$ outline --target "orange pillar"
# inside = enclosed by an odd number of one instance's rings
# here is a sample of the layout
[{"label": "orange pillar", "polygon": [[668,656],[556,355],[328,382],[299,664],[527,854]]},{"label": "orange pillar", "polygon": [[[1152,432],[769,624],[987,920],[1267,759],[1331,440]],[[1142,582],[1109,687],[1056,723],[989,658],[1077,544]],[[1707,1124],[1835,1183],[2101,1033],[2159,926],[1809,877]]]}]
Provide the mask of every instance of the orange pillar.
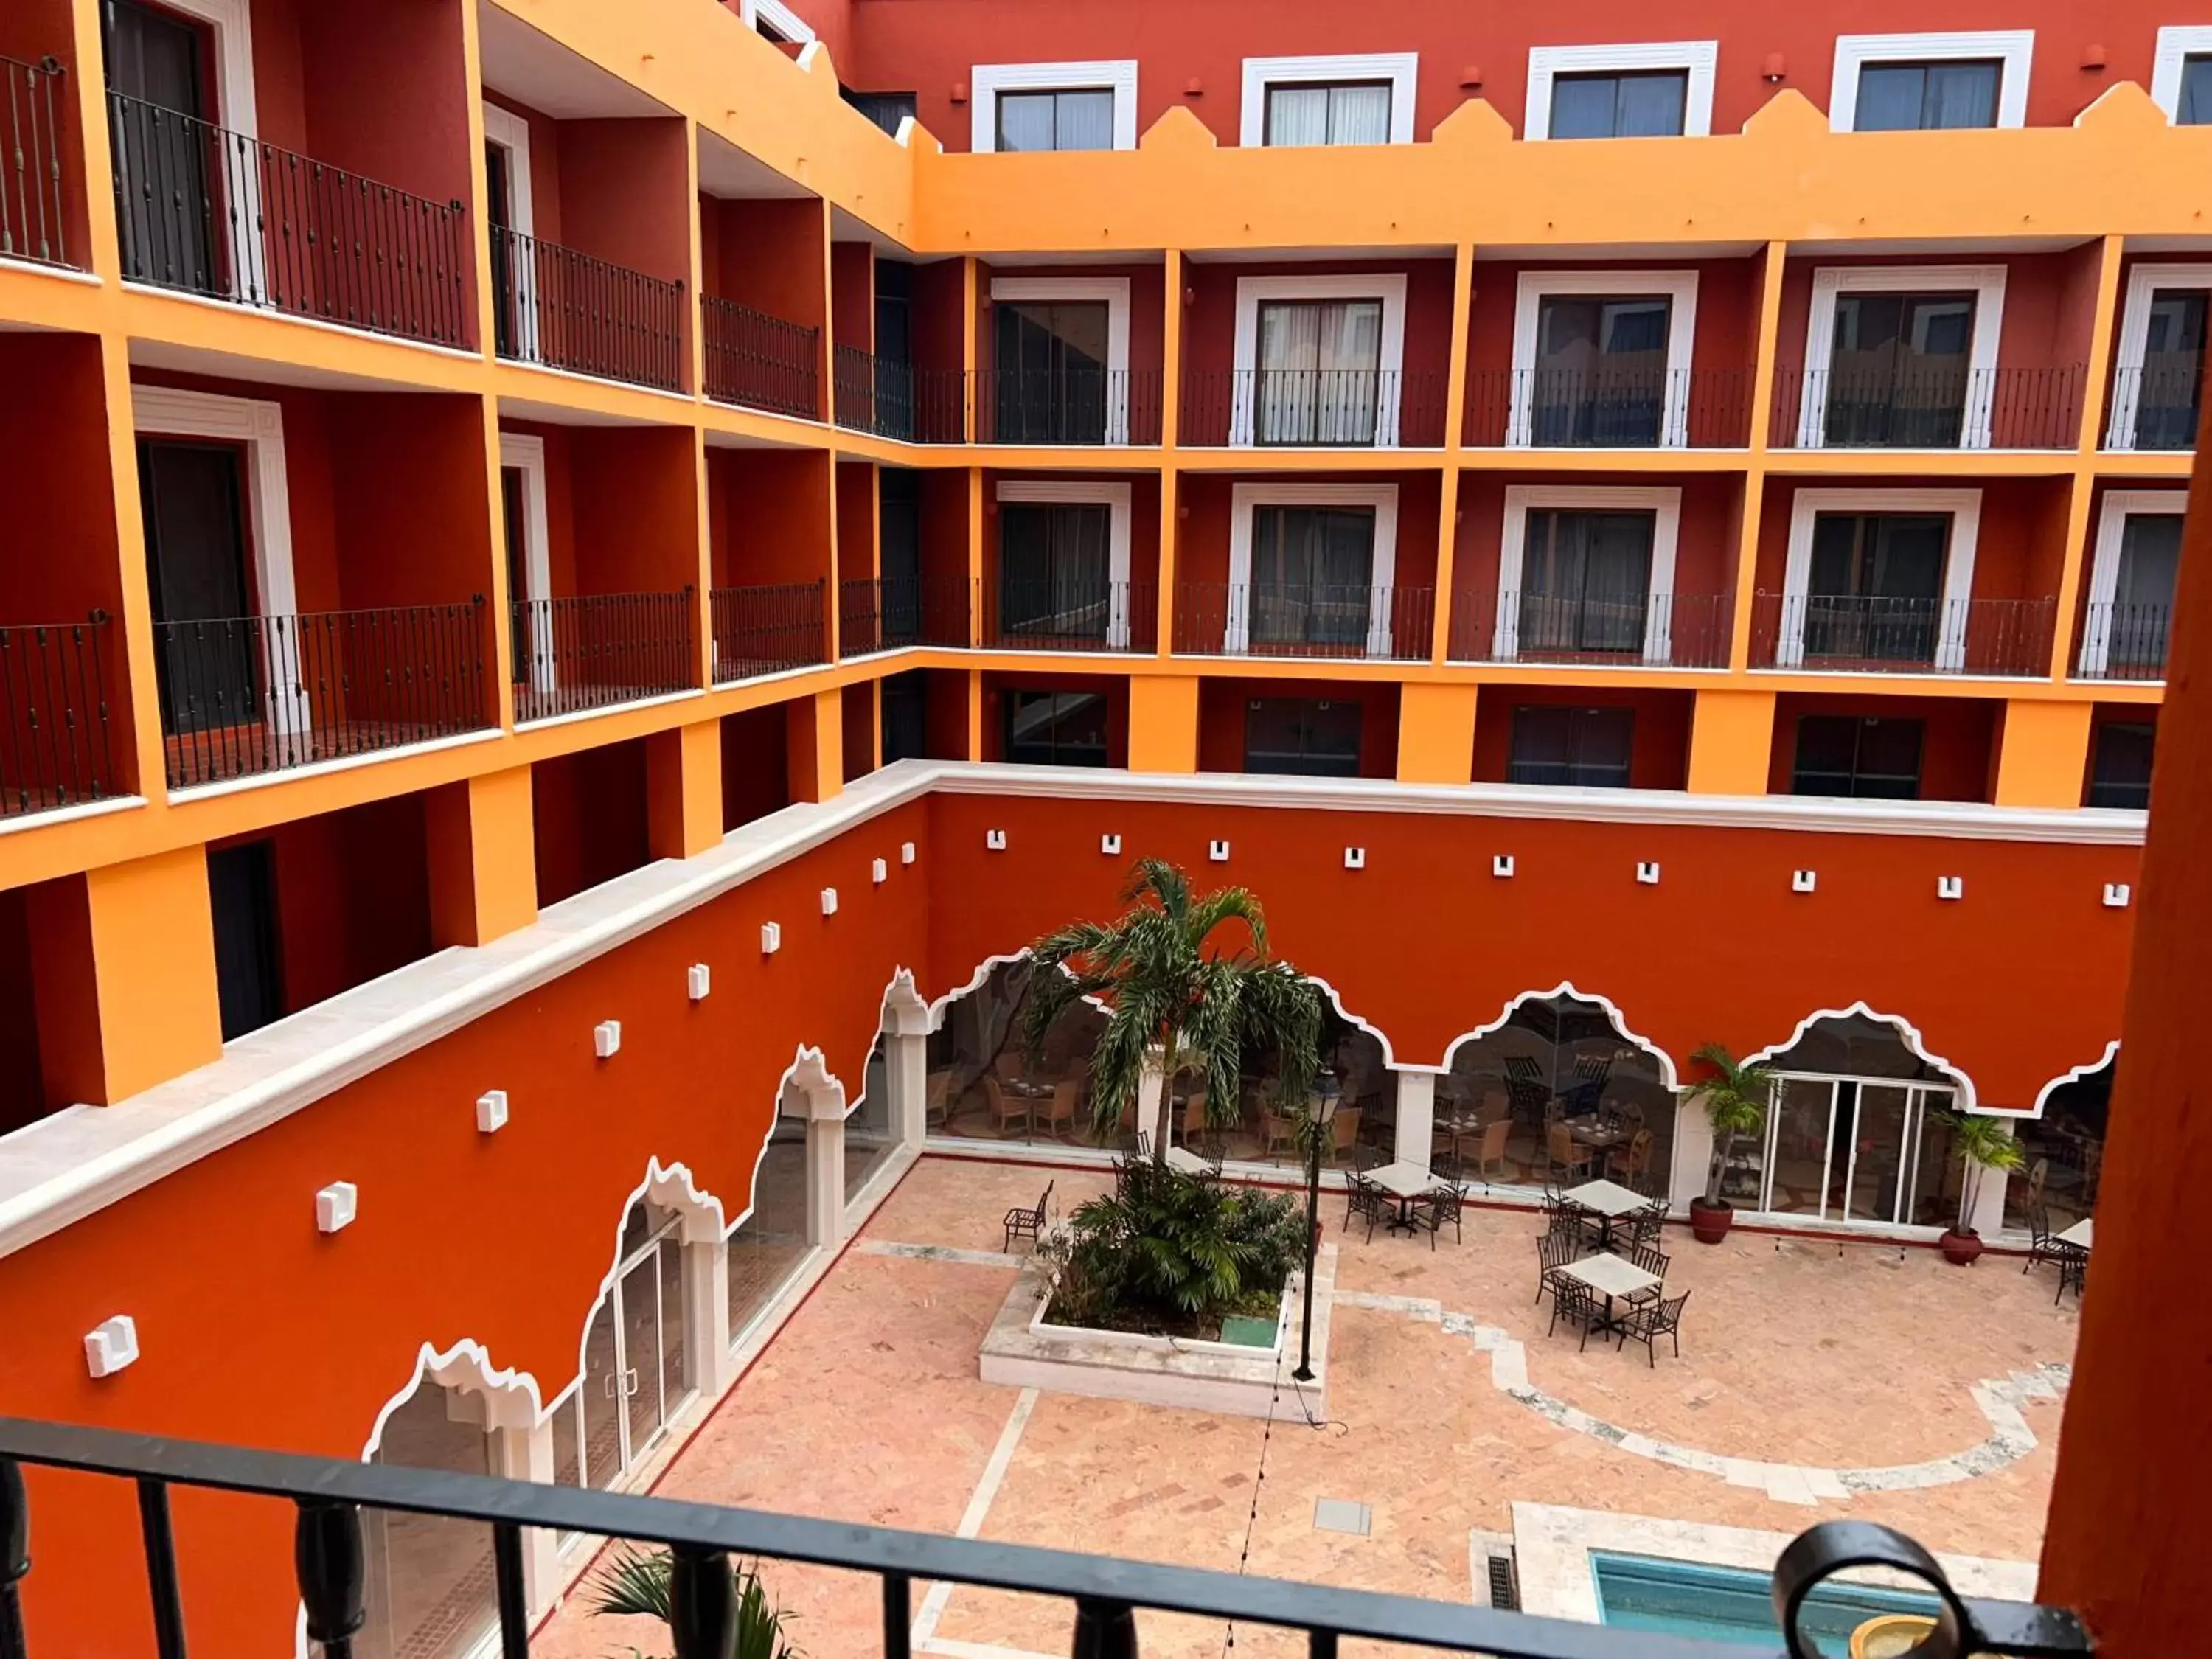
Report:
[{"label": "orange pillar", "polygon": [[2006,706],[2000,731],[1995,805],[2027,807],[2069,808],[2082,805],[2094,710],[2093,703],[2037,700],[2011,700]]},{"label": "orange pillar", "polygon": [[27,894],[42,1068],[49,1099],[108,1105],[220,1057],[222,1037],[205,849],[193,846],[41,884]]},{"label": "orange pillar", "polygon": [[434,939],[441,945],[478,946],[535,921],[538,913],[531,769],[526,766],[460,781],[428,792],[425,802]]},{"label": "orange pillar", "polygon": [[1692,793],[1742,795],[1766,794],[1777,702],[1771,691],[1702,690],[1695,693],[1686,787]]},{"label": "orange pillar", "polygon": [[1129,686],[1128,767],[1133,771],[1195,772],[1198,765],[1200,681],[1194,677],[1146,675],[1133,676]]},{"label": "orange pillar", "polygon": [[1467,784],[1471,779],[1478,691],[1474,684],[1412,682],[1402,686],[1395,778],[1401,782]]},{"label": "orange pillar", "polygon": [[2180,569],[2166,697],[2161,714],[2119,1061],[2098,1193],[2095,1241],[2045,1528],[2039,1599],[2076,1608],[2089,1623],[2101,1659],[2158,1659],[2205,1649],[2203,1563],[2212,1545],[2212,1510],[2205,1504],[2203,1470],[2212,1462],[2212,1415],[2194,1408],[2212,1365],[2212,1324],[2188,1316],[2203,1297],[2198,1253],[2185,1244],[2203,1231],[2203,1172],[2212,1166],[2212,1079],[2203,1065],[2203,1000],[2212,973],[2212,696],[2197,671],[2212,672],[2212,430],[2200,435]]},{"label": "orange pillar", "polygon": [[721,747],[719,720],[706,720],[653,734],[647,738],[648,832],[651,851],[655,858],[686,859],[719,845],[722,837]]}]

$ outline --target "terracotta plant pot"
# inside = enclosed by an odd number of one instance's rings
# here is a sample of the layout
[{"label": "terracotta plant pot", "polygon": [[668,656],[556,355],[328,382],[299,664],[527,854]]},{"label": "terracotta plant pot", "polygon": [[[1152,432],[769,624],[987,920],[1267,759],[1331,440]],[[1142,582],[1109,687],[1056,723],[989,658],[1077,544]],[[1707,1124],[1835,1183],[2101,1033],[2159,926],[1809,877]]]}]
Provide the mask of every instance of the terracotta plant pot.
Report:
[{"label": "terracotta plant pot", "polygon": [[1971,1266],[1983,1254],[1984,1246],[1978,1233],[1947,1230],[1941,1237],[1939,1243],[1944,1259],[1954,1266]]},{"label": "terracotta plant pot", "polygon": [[1689,1206],[1691,1227],[1694,1239],[1702,1244],[1715,1245],[1723,1241],[1729,1232],[1733,1218],[1733,1207],[1726,1202],[1710,1202],[1701,1197],[1692,1200]]}]

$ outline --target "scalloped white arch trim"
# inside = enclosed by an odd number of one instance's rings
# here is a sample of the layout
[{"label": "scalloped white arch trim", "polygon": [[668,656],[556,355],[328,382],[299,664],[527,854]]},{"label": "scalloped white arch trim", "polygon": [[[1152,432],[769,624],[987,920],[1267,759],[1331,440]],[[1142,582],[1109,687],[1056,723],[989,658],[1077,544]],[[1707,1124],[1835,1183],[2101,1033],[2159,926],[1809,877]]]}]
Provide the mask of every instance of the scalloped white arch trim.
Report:
[{"label": "scalloped white arch trim", "polygon": [[1441,1066],[1405,1068],[1449,1072],[1458,1047],[1466,1042],[1478,1040],[1503,1028],[1519,1007],[1525,1003],[1565,996],[1601,1006],[1622,1037],[1656,1057],[1660,1065],[1665,1086],[1678,1090],[1682,1086],[1672,1055],[1648,1037],[1631,1028],[1618,1006],[1604,994],[1581,990],[1571,981],[1565,981],[1547,990],[1531,989],[1517,994],[1505,1004],[1498,1019],[1462,1033],[1447,1046]]},{"label": "scalloped white arch trim", "polygon": [[2083,1079],[2112,1063],[2120,1050],[2120,1040],[2116,1038],[2108,1042],[2102,1054],[2094,1061],[2075,1066],[2046,1082],[2039,1091],[2032,1110],[2016,1115],[2039,1120],[2051,1094],[2058,1088]]},{"label": "scalloped white arch trim", "polygon": [[1905,1017],[1879,1011],[1860,1000],[1844,1008],[1815,1010],[1801,1019],[1788,1038],[1745,1055],[1740,1063],[1748,1065],[1767,1060],[1795,1045],[1814,1024],[1823,1019],[1861,1016],[1894,1026],[1910,1050],[1920,1060],[1958,1079],[1961,1109],[1996,1115],[2021,1116],[2028,1114],[2001,1108],[1984,1108],[1978,1103],[1973,1080],[1964,1069],[1929,1049],[1918,1029]]}]

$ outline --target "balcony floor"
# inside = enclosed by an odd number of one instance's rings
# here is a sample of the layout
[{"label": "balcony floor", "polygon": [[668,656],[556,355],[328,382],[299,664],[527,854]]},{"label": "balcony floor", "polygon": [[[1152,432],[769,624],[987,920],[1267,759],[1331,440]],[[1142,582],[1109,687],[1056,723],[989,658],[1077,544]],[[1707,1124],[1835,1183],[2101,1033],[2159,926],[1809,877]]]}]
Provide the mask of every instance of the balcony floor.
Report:
[{"label": "balcony floor", "polygon": [[[1047,1394],[1027,1397],[977,1379],[977,1346],[1011,1286],[1013,1268],[995,1261],[1004,1210],[1034,1200],[1046,1176],[1030,1169],[937,1157],[923,1158],[659,1483],[662,1494],[949,1533],[980,1510],[981,1536],[1237,1571],[1263,1451],[1266,1470],[1248,1571],[1464,1601],[1472,1597],[1469,1531],[1511,1532],[1515,1501],[1790,1533],[1831,1516],[1889,1522],[1938,1552],[2033,1561],[2049,1494],[2063,1368],[2075,1346],[2075,1303],[2054,1309],[2052,1270],[2024,1276],[2012,1258],[1951,1269],[1934,1251],[1739,1235],[1711,1249],[1668,1228],[1669,1290],[1690,1289],[1680,1359],[1576,1342],[1530,1303],[1539,1215],[1470,1208],[1463,1243],[1341,1233],[1342,1196],[1324,1199],[1328,1242],[1340,1246],[1327,1425],[1309,1429],[1286,1392],[1284,1419],[1259,1421]],[[939,1607],[930,1650],[986,1659],[1065,1651],[1070,1613],[1058,1602],[963,1588]],[[878,1604],[873,1580],[770,1563],[769,1593],[799,1616],[792,1638],[817,1656],[874,1650]],[[586,1659],[656,1638],[644,1623],[592,1617],[575,1595],[532,1644],[535,1655]],[[1224,1632],[1203,1620],[1140,1616],[1145,1653],[1218,1656]],[[1328,1496],[1372,1505],[1370,1536],[1316,1530],[1315,1500]],[[1832,1472],[1875,1469],[1911,1488],[1814,1498]],[[1647,1442],[1620,1444],[1607,1425],[1718,1458],[1709,1472],[1655,1461]],[[1984,1382],[2020,1404],[2009,1449],[1972,1391]],[[1103,1176],[1054,1170],[1054,1200],[1068,1208],[1108,1185]],[[1237,1653],[1302,1652],[1285,1633],[1239,1630]],[[1523,1344],[1530,1397],[1506,1392],[1514,1346]],[[984,1253],[981,1260],[933,1259],[915,1246]],[[993,1451],[1010,1441],[1012,1456],[993,1480]]]}]

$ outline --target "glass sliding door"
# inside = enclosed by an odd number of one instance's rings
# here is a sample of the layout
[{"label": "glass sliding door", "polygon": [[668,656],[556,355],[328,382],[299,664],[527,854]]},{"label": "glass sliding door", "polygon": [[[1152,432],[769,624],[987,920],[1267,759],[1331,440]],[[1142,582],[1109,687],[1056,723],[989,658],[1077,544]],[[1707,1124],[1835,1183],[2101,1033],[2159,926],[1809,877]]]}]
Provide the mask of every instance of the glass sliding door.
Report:
[{"label": "glass sliding door", "polygon": [[1346,656],[1364,656],[1370,648],[1370,636],[1379,632],[1382,653],[1388,653],[1387,597],[1372,586],[1376,514],[1372,507],[1262,507],[1255,508],[1248,625],[1249,643],[1255,649]]},{"label": "glass sliding door", "polygon": [[1503,656],[1654,655],[1650,591],[1656,521],[1653,513],[1537,509],[1528,514],[1518,604],[1500,610],[1514,626],[1513,637],[1498,641]]},{"label": "glass sliding door", "polygon": [[1521,441],[1540,446],[1649,447],[1680,441],[1680,434],[1662,434],[1668,392],[1667,356],[1671,301],[1664,296],[1632,297],[1547,295],[1540,300],[1536,351],[1528,401],[1530,430]]},{"label": "glass sliding door", "polygon": [[1097,444],[1126,440],[1126,434],[1109,434],[1109,405],[1117,390],[1109,385],[1109,305],[1103,301],[995,301],[995,440],[1005,444]]},{"label": "glass sliding door", "polygon": [[1943,591],[1952,516],[1942,514],[1819,514],[1815,519],[1802,624],[1802,652],[1806,659],[1930,665],[1947,635],[1964,633],[1959,620],[1944,615]]},{"label": "glass sliding door", "polygon": [[1000,506],[1000,569],[998,630],[1002,638],[1046,644],[1054,638],[1126,644],[1128,633],[1126,610],[1117,615],[1111,580],[1111,507],[1093,502],[1004,502]]},{"label": "glass sliding door", "polygon": [[1237,422],[1246,441],[1270,444],[1345,447],[1372,446],[1378,441],[1378,413],[1383,392],[1381,354],[1383,302],[1379,299],[1267,302],[1259,306],[1255,385]]},{"label": "glass sliding door", "polygon": [[1970,364],[1977,300],[1972,293],[1844,292],[1836,296],[1835,324],[1825,394],[1824,442],[1829,447],[1959,447],[1963,435],[1971,442],[1987,443],[1987,391],[1984,387],[1974,432],[1968,432]]},{"label": "glass sliding door", "polygon": [[1957,1182],[1948,1178],[1950,1133],[1934,1115],[1954,1105],[1954,1092],[1883,1079],[1784,1075],[1769,1118],[1759,1208],[1838,1224],[1947,1225],[1955,1219]]}]

